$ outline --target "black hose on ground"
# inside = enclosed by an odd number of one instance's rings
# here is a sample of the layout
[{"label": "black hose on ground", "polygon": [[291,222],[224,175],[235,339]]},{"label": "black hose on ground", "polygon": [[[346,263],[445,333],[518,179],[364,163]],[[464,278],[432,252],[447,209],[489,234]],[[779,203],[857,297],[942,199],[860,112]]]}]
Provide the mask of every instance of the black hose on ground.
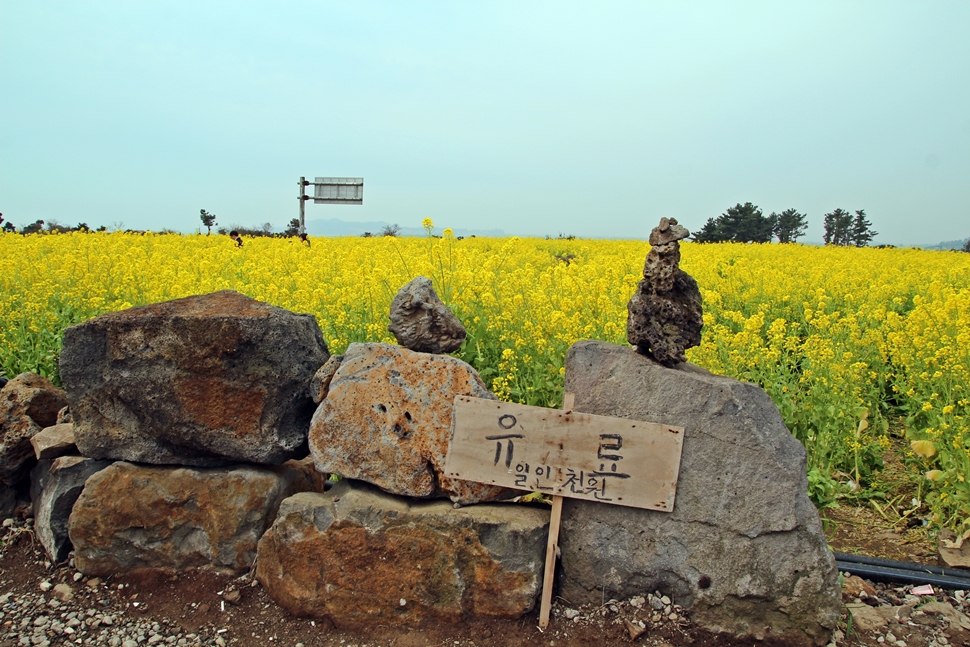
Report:
[{"label": "black hose on ground", "polygon": [[870,580],[882,582],[894,582],[912,584],[930,584],[944,589],[957,590],[970,590],[970,571],[959,569],[950,569],[908,562],[903,562],[849,554],[835,553],[837,567],[840,572],[848,572]]}]

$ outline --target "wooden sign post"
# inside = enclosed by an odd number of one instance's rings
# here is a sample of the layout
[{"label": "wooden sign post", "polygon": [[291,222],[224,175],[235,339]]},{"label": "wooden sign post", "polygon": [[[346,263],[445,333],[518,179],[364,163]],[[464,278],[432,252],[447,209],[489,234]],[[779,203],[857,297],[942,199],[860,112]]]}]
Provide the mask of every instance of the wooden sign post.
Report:
[{"label": "wooden sign post", "polygon": [[581,413],[572,410],[573,394],[566,393],[562,411],[457,395],[454,402],[455,422],[444,470],[446,476],[495,485],[551,494],[553,501],[540,610],[540,627],[545,628],[548,623],[563,496],[669,512],[673,509],[679,471],[684,429],[680,427]]}]

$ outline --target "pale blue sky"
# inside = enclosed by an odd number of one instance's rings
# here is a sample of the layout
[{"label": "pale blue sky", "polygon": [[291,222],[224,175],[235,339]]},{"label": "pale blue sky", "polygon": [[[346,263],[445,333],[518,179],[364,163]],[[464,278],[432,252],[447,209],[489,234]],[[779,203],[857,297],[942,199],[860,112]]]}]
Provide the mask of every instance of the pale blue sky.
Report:
[{"label": "pale blue sky", "polygon": [[752,201],[767,213],[793,207],[809,215],[808,241],[822,239],[822,214],[837,208],[866,210],[883,244],[929,244],[970,235],[970,2],[399,2],[27,2],[0,0],[0,213],[20,227],[41,218],[62,223],[192,231],[201,226],[199,208],[216,213],[220,224],[283,226],[298,214],[296,181],[301,176],[364,176],[364,206],[307,205],[307,219],[335,218],[416,226],[428,216],[440,227],[504,230],[507,234],[645,238],[661,216],[676,217],[692,231],[737,202]]}]

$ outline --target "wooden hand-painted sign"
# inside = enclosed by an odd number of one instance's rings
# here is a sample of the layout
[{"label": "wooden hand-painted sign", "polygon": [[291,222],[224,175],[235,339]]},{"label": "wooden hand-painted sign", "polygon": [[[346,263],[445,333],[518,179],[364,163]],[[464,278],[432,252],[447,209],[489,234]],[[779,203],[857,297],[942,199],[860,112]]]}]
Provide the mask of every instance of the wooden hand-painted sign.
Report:
[{"label": "wooden hand-painted sign", "polygon": [[454,404],[455,423],[444,472],[449,477],[568,497],[599,501],[604,503],[665,511],[673,510],[683,439],[683,428],[618,418],[514,404],[457,395]]}]

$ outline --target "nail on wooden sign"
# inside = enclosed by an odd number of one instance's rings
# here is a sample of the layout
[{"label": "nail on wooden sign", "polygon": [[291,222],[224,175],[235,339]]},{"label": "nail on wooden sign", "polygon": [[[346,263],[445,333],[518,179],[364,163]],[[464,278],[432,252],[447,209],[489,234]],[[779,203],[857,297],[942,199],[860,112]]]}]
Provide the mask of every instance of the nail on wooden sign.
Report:
[{"label": "nail on wooden sign", "polygon": [[673,511],[684,432],[682,427],[508,403],[458,395],[454,402],[454,427],[444,468],[446,476],[483,483],[626,506],[666,511]]}]

